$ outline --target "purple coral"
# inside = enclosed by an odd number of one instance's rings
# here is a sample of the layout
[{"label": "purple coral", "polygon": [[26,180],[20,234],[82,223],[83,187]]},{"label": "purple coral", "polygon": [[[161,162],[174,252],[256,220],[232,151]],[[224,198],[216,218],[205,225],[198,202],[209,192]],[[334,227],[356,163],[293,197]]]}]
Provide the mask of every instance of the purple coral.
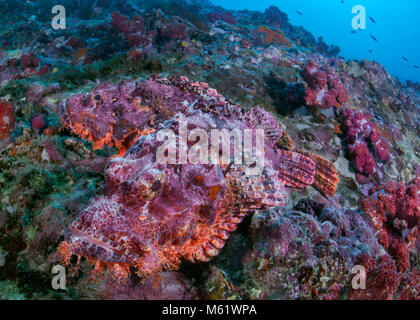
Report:
[{"label": "purple coral", "polygon": [[287,14],[281,11],[278,7],[274,6],[269,6],[265,11],[263,16],[264,18],[264,23],[268,24],[272,24],[278,27],[284,27],[289,25],[289,20]]}]

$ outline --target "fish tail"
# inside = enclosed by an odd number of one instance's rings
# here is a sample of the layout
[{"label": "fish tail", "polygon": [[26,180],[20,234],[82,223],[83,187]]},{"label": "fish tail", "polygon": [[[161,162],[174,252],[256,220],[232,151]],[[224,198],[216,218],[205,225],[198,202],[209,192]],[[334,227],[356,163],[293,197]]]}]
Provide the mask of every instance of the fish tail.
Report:
[{"label": "fish tail", "polygon": [[339,180],[337,171],[333,163],[315,154],[308,152],[301,152],[305,155],[311,158],[315,162],[316,170],[314,181],[312,185],[324,194],[329,196],[333,196],[337,185]]},{"label": "fish tail", "polygon": [[277,159],[273,160],[273,166],[277,173],[277,177],[278,181],[289,187],[300,188],[304,188],[308,186],[313,184],[315,175],[315,164],[313,160],[309,157],[299,152],[279,149],[276,151]]}]

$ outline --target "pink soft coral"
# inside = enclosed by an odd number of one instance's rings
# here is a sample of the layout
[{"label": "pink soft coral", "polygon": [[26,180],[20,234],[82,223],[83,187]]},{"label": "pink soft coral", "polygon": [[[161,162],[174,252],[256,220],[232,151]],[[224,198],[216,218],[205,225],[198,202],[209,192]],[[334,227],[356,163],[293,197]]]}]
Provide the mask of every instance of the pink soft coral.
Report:
[{"label": "pink soft coral", "polygon": [[[344,128],[347,133],[347,142],[349,145],[350,156],[353,158],[356,170],[367,175],[371,175],[374,173],[376,164],[374,157],[375,156],[381,161],[387,161],[390,159],[389,152],[389,146],[385,139],[379,135],[378,131],[370,120],[368,115],[363,113],[354,111],[348,108],[343,110],[342,116],[343,120]],[[371,151],[368,146],[371,146],[373,153]]]},{"label": "pink soft coral", "polygon": [[328,108],[336,106],[336,105],[345,103],[348,99],[346,90],[337,73],[331,67],[320,68],[313,60],[309,60],[301,74],[308,85],[305,92],[305,100],[307,105],[323,108]]}]

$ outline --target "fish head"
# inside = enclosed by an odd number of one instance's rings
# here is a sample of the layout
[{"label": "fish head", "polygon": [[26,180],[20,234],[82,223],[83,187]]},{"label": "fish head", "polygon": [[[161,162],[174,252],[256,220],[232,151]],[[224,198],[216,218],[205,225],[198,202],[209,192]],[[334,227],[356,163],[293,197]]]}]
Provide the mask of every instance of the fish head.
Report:
[{"label": "fish head", "polygon": [[215,215],[220,203],[224,196],[227,186],[222,168],[218,165],[194,164],[169,164],[163,165],[156,162],[149,162],[152,158],[149,153],[143,157],[136,159],[125,158],[116,158],[111,161],[106,173],[106,177],[108,188],[108,196],[128,208],[137,215],[146,219],[150,219],[155,223],[170,225],[175,218],[176,222],[188,223],[198,218],[212,220]]},{"label": "fish head", "polygon": [[148,134],[158,129],[177,112],[183,109],[197,99],[197,95],[193,93],[185,93],[177,87],[172,86],[150,79],[143,81],[131,82],[125,80],[118,84],[102,83],[93,89],[90,93],[73,95],[62,104],[61,111],[65,123],[75,134],[94,142],[94,149],[101,148],[105,145],[114,146],[121,151],[125,151],[132,146],[139,136]]},{"label": "fish head", "polygon": [[197,231],[196,225],[201,224],[211,225],[214,221],[221,202],[226,192],[226,183],[223,172],[219,166],[191,166],[187,165],[179,166],[170,165],[161,171],[156,168],[145,168],[132,177],[129,183],[116,188],[110,196],[99,197],[90,204],[69,226],[66,233],[65,242],[70,253],[78,256],[82,256],[102,263],[134,265],[140,274],[152,274],[157,272],[169,263],[170,258],[164,254],[170,248],[179,247],[194,236]]},{"label": "fish head", "polygon": [[139,250],[133,250],[132,246],[134,244],[132,231],[130,223],[130,217],[126,215],[126,209],[120,204],[105,197],[100,197],[92,202],[68,227],[66,233],[65,240],[68,246],[68,250],[72,254],[105,262],[120,263],[133,263],[137,258]]},{"label": "fish head", "polygon": [[139,109],[138,103],[133,98],[133,93],[136,87],[134,82],[123,81],[118,85],[107,83],[100,84],[89,93],[85,94],[77,94],[71,97],[62,105],[61,112],[65,123],[75,134],[94,142],[94,149],[102,148],[105,145],[115,146],[120,150],[125,150],[131,146],[144,130],[148,133],[151,128],[147,124],[154,111],[147,108],[143,108]]}]

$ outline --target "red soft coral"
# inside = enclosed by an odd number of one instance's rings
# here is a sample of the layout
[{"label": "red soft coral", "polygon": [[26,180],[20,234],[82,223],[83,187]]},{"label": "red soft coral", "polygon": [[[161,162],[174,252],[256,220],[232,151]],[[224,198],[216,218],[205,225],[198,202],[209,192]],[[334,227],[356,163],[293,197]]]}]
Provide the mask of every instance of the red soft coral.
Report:
[{"label": "red soft coral", "polygon": [[309,60],[301,74],[308,85],[305,92],[305,100],[307,105],[322,108],[329,108],[344,103],[349,99],[345,88],[337,73],[331,67],[319,68],[318,66],[313,60]]},{"label": "red soft coral", "polygon": [[368,175],[372,175],[375,171],[376,163],[374,156],[381,161],[387,161],[390,159],[389,152],[389,146],[385,139],[379,135],[378,131],[373,124],[368,115],[360,112],[353,111],[352,109],[346,108],[342,114],[342,119],[344,128],[347,133],[347,142],[349,145],[349,152],[354,162],[355,167],[358,172]]},{"label": "red soft coral", "polygon": [[349,145],[349,149],[350,155],[354,160],[354,164],[358,172],[365,173],[365,174],[370,175],[374,173],[375,166],[376,164],[374,159],[367,147],[367,146],[366,142],[362,142],[354,145]]},{"label": "red soft coral", "polygon": [[142,16],[134,16],[131,20],[127,17],[123,16],[118,12],[114,12],[112,15],[112,26],[124,34],[125,38],[128,40],[130,47],[138,47],[145,48],[150,47],[154,39],[154,33],[146,33],[144,29],[144,22]]},{"label": "red soft coral", "polygon": [[378,239],[383,246],[387,249],[396,262],[398,270],[404,272],[408,270],[410,266],[409,259],[409,251],[414,248],[419,233],[420,219],[420,202],[419,198],[420,186],[420,180],[418,176],[408,187],[401,183],[390,182],[388,185],[370,189],[370,196],[362,201],[362,208],[365,214],[369,216],[373,224],[378,231]]},{"label": "red soft coral", "polygon": [[384,254],[376,260],[366,255],[361,255],[360,258],[359,264],[365,267],[366,273],[366,289],[363,290],[350,288],[348,294],[348,298],[352,300],[356,299],[358,300],[362,299],[377,300],[392,299],[397,290],[401,280],[401,274],[398,273],[394,263],[388,254]]}]

